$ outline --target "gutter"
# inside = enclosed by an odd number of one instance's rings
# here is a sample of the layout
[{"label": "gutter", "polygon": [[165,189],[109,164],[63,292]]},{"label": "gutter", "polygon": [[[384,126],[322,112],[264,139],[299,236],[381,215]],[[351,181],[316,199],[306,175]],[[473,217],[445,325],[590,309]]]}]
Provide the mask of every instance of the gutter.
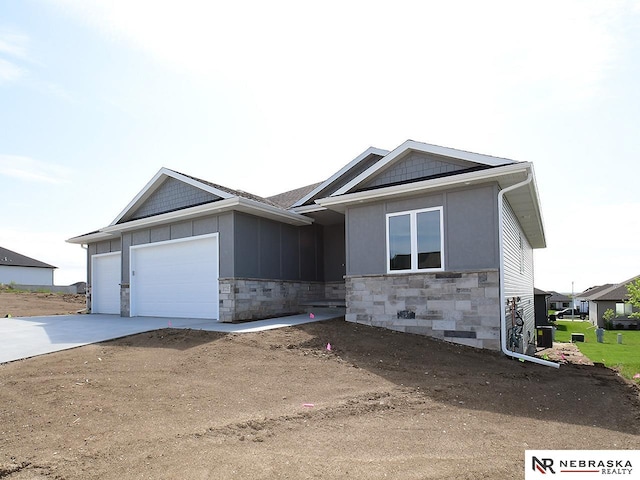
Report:
[{"label": "gutter", "polygon": [[511,191],[529,184],[533,179],[533,174],[529,172],[526,180],[508,187],[502,190],[498,194],[498,206],[499,242],[499,246],[500,272],[499,285],[501,305],[500,308],[501,334],[501,348],[503,353],[508,356],[522,360],[528,361],[555,368],[559,368],[559,363],[549,361],[535,357],[515,352],[508,350],[507,345],[506,316],[504,305],[504,287],[505,283],[504,276],[504,250],[503,246],[504,230],[503,213],[504,215],[504,195]]}]

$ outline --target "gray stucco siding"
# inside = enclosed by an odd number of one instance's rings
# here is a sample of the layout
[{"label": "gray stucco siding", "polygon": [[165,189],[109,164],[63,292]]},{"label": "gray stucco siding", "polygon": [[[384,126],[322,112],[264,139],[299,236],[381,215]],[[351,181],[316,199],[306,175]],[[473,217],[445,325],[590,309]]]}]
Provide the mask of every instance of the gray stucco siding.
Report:
[{"label": "gray stucco siding", "polygon": [[386,245],[385,220],[385,203],[378,203],[348,208],[345,214],[346,258],[346,269],[347,275],[362,275],[386,273]]},{"label": "gray stucco siding", "polygon": [[446,197],[446,205],[444,215],[445,243],[445,269],[456,270],[490,268],[496,268],[499,262],[499,247],[497,239],[498,226],[497,221],[497,186],[489,185],[484,187],[471,190],[462,190],[447,192]]},{"label": "gray stucco siding", "polygon": [[436,207],[443,207],[444,265],[445,271],[459,271],[498,268],[497,213],[497,187],[492,183],[477,187],[454,190],[442,193],[376,203],[348,208],[345,216],[347,245],[347,275],[387,274],[386,244],[386,214]]}]

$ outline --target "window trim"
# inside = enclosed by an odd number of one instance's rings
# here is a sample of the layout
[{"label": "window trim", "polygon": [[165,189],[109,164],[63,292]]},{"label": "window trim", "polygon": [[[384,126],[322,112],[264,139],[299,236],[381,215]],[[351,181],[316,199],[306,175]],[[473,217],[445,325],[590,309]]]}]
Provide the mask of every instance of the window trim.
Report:
[{"label": "window trim", "polygon": [[[386,247],[386,268],[387,274],[419,273],[426,272],[437,272],[445,270],[444,251],[443,206],[396,212],[386,214],[385,219]],[[441,264],[439,268],[428,268],[418,269],[418,248],[417,225],[417,215],[421,213],[439,211],[440,241],[440,262]],[[411,269],[395,270],[391,270],[390,247],[390,232],[389,230],[390,218],[405,215],[409,215],[410,221]]]}]

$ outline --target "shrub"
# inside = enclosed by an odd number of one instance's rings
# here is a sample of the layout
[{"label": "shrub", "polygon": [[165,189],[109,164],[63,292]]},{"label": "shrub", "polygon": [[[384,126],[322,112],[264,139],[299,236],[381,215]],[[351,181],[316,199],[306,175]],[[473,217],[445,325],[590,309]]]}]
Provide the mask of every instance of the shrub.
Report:
[{"label": "shrub", "polygon": [[617,323],[616,326],[616,330],[623,330],[624,328],[624,324],[622,323]]},{"label": "shrub", "polygon": [[613,309],[607,309],[604,313],[602,317],[602,318],[605,322],[605,328],[609,330],[613,329],[613,320],[615,317],[615,313]]}]

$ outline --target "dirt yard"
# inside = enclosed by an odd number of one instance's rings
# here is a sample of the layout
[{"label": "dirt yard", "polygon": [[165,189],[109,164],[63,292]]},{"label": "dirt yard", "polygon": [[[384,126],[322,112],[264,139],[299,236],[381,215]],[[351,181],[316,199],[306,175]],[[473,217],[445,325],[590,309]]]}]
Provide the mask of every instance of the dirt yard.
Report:
[{"label": "dirt yard", "polygon": [[635,449],[640,445],[640,403],[637,390],[605,367],[564,364],[559,370],[506,359],[501,355],[337,320],[253,334],[225,334],[169,329],[0,365],[0,478],[8,480],[43,479],[265,479],[364,478],[437,479],[524,478],[524,449]]},{"label": "dirt yard", "polygon": [[10,315],[14,317],[23,316],[34,316],[68,314],[74,314],[86,308],[86,300],[85,295],[69,294],[16,292],[0,291],[0,317],[5,317]]}]

